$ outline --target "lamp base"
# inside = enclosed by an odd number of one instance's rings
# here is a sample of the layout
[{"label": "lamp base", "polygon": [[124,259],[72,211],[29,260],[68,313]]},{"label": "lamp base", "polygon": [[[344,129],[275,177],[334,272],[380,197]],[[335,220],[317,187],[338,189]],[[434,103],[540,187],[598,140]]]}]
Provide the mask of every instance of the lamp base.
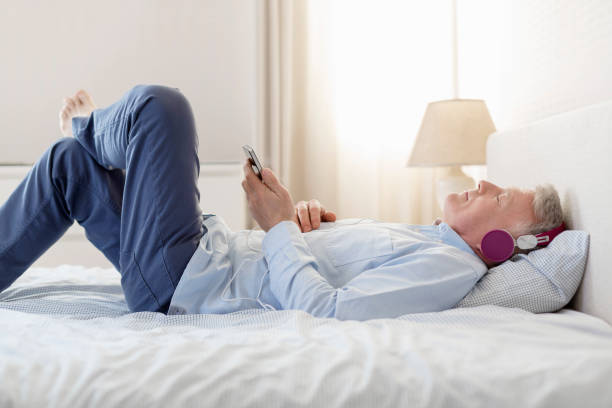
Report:
[{"label": "lamp base", "polygon": [[475,188],[475,183],[474,179],[468,176],[462,171],[460,166],[452,166],[448,172],[437,181],[437,199],[440,209],[444,210],[444,203],[448,194],[461,192],[467,190]]}]

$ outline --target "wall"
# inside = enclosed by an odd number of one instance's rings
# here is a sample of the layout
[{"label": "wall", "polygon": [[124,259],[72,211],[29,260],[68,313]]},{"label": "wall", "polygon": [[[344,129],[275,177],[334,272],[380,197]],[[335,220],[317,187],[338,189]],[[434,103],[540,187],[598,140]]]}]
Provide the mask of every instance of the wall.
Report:
[{"label": "wall", "polygon": [[145,0],[86,2],[75,0],[23,1],[3,2],[0,18],[0,49],[3,53],[0,68],[0,163],[33,163],[51,142],[62,136],[58,127],[58,113],[64,96],[71,95],[80,88],[89,90],[100,107],[110,104],[137,83],[157,83],[180,88],[191,102],[195,113],[200,139],[200,159],[204,161],[243,161],[241,145],[255,141],[256,102],[256,0],[185,0],[181,1]]},{"label": "wall", "polygon": [[466,98],[482,98],[486,100],[497,128],[502,129],[511,128],[558,113],[607,100],[612,98],[612,2],[605,0],[573,1],[547,0],[530,1],[526,0],[458,0],[458,25],[460,96]]}]

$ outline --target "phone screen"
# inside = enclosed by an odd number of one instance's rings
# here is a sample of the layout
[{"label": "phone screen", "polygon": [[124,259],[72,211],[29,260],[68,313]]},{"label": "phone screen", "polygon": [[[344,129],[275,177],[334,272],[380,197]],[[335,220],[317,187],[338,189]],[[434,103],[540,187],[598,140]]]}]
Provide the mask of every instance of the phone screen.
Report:
[{"label": "phone screen", "polygon": [[257,156],[251,146],[247,145],[243,145],[242,147],[246,157],[250,160],[252,169],[259,178],[262,179],[262,172],[263,168]]}]

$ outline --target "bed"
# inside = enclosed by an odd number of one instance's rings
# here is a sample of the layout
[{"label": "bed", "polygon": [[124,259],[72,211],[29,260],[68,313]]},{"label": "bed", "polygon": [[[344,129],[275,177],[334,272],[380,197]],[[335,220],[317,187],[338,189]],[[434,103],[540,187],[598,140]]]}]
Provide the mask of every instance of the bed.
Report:
[{"label": "bed", "polygon": [[612,407],[612,296],[612,277],[606,265],[612,244],[605,236],[612,226],[609,210],[612,188],[605,176],[611,173],[612,102],[558,115],[518,129],[492,134],[487,145],[489,179],[499,184],[529,187],[542,182],[552,182],[560,192],[570,228],[590,231],[591,247],[584,279],[571,305],[555,313],[533,314],[522,309],[491,306],[451,309],[443,312],[405,315],[395,319],[379,319],[362,322],[315,318],[305,312],[252,310],[225,315],[165,315],[157,313],[129,313],[119,285],[119,275],[111,269],[64,266],[57,268],[32,268],[0,296],[0,406],[42,406],[65,407],[96,406],[210,406],[253,407],[300,406],[351,407],[541,407]]}]

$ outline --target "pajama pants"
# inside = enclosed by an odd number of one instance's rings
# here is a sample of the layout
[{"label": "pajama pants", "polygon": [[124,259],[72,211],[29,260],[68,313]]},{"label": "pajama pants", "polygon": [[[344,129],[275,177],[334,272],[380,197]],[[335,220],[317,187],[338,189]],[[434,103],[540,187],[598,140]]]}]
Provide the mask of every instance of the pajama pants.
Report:
[{"label": "pajama pants", "polygon": [[72,118],[73,138],[61,138],[47,150],[0,209],[0,291],[6,289],[76,221],[85,229],[87,239],[100,250],[121,274],[121,283],[130,311],[154,311],[167,313],[171,298],[186,266],[206,232],[200,207],[197,181],[199,176],[198,141],[193,115],[188,101],[178,90],[166,87],[140,85],[127,92],[120,100],[106,108],[96,110],[88,117]]}]

